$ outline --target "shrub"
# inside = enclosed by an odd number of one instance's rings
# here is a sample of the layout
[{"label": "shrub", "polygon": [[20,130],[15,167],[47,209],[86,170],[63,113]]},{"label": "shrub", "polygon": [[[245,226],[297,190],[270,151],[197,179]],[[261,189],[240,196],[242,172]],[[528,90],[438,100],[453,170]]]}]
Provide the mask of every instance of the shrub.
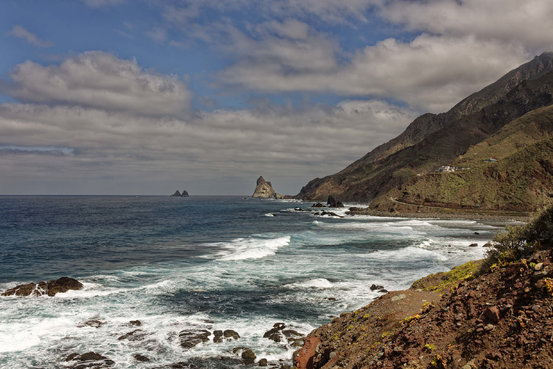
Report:
[{"label": "shrub", "polygon": [[543,249],[549,249],[553,248],[553,206],[550,206],[536,217],[536,218],[527,224],[522,226],[514,226],[506,227],[506,232],[499,233],[491,242],[491,246],[488,252],[486,261],[483,270],[489,270],[490,266],[499,265],[513,261],[517,261],[530,255],[534,252]]}]

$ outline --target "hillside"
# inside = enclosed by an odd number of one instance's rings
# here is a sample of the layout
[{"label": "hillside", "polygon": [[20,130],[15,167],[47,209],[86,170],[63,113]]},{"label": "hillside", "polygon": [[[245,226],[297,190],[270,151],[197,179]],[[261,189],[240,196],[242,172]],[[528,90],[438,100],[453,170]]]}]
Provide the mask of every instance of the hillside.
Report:
[{"label": "hillside", "polygon": [[476,145],[469,148],[465,154],[459,156],[449,164],[454,172],[443,172],[435,171],[413,178],[399,189],[395,189],[389,192],[390,197],[377,199],[372,205],[373,209],[388,210],[392,208],[400,212],[425,212],[425,207],[430,207],[434,213],[436,208],[455,208],[469,210],[497,210],[534,212],[551,203],[553,199],[553,104],[543,108],[537,109],[509,123],[496,133]]},{"label": "hillside", "polygon": [[416,177],[436,170],[439,166],[452,162],[471,147],[485,140],[510,122],[533,110],[553,103],[553,53],[544,53],[533,60],[510,72],[493,84],[466,98],[446,113],[438,114],[426,114],[414,120],[401,135],[385,144],[378,147],[337,174],[313,180],[303,187],[297,197],[310,200],[322,200],[331,193],[342,200],[355,201],[371,201],[389,197],[388,192],[407,183]]},{"label": "hillside", "polygon": [[553,208],[551,207],[526,227],[515,228],[493,240],[487,260],[482,263],[471,262],[446,273],[439,273],[415,282],[410,290],[389,292],[359,310],[342,314],[331,322],[314,330],[306,337],[304,346],[296,353],[295,358],[298,369],[365,368],[453,369],[500,368],[553,368],[553,345],[551,335],[553,324]]}]

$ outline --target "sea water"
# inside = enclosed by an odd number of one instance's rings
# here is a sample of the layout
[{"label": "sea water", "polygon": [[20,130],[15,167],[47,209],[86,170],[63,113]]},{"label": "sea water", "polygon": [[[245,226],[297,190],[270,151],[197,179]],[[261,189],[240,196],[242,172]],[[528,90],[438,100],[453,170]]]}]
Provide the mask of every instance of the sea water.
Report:
[{"label": "sea water", "polygon": [[[383,285],[387,290],[405,289],[416,279],[486,255],[484,245],[502,226],[463,220],[439,220],[358,216],[346,216],[346,209],[333,210],[338,216],[320,216],[308,210],[313,203],[262,200],[240,197],[85,197],[56,196],[46,197],[20,197],[0,196],[0,291],[22,284],[67,276],[77,278],[85,285],[82,290],[58,294],[54,297],[0,297],[0,368],[57,368],[72,364],[64,360],[70,354],[94,351],[114,361],[117,368],[157,368],[185,362],[203,368],[241,367],[239,357],[231,351],[236,347],[249,347],[260,358],[267,358],[270,366],[289,363],[296,347],[286,341],[276,342],[262,336],[279,321],[289,328],[305,334],[343,312],[362,307],[382,293],[370,290],[372,284]],[[235,330],[240,336],[239,340],[215,343],[211,340],[189,349],[180,346],[179,331],[188,330]],[[141,330],[137,340],[119,339],[136,328]],[[138,362],[134,354],[146,355],[151,362]],[[102,322],[99,327],[83,324],[92,320]],[[141,327],[132,327],[131,320],[141,320]]]}]

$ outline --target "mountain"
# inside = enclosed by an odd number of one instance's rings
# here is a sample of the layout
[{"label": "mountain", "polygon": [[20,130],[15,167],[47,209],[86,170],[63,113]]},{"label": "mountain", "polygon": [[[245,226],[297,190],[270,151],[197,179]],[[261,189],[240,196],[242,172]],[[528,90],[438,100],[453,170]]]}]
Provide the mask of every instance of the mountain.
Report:
[{"label": "mountain", "polygon": [[[511,122],[534,110],[553,104],[553,53],[544,53],[531,61],[510,72],[492,84],[464,99],[447,112],[439,114],[424,114],[413,121],[401,135],[376,148],[338,173],[322,178],[314,179],[301,189],[297,197],[308,200],[321,200],[332,194],[341,200],[354,201],[371,201],[382,210],[392,195],[397,197],[397,191],[406,186],[410,186],[430,173],[434,173],[439,167],[454,163],[458,156],[466,153],[469,148],[486,140]],[[409,194],[409,199],[416,195],[415,187],[410,188],[414,191]]]}]

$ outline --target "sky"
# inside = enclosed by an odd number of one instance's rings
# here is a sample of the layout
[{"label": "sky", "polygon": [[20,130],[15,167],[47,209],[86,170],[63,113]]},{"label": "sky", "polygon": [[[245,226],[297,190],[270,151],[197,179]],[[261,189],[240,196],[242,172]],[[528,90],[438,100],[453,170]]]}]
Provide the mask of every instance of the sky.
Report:
[{"label": "sky", "polygon": [[374,148],[401,133],[416,116],[426,112],[440,113],[542,52],[553,50],[553,0],[540,0],[74,0],[2,0],[0,8],[0,194],[168,194],[185,189],[192,195],[252,194],[258,175],[272,182],[277,192],[294,195],[311,179],[335,173]]}]

